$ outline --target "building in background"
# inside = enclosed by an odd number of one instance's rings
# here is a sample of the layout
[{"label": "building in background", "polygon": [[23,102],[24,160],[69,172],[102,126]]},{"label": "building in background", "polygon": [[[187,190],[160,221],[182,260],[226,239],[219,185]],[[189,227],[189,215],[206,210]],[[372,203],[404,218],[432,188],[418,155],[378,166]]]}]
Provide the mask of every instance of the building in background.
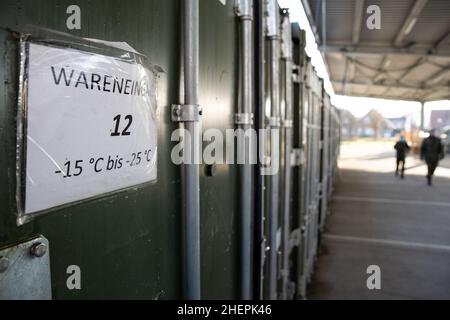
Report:
[{"label": "building in background", "polygon": [[401,117],[391,118],[387,118],[388,121],[393,124],[394,128],[391,135],[393,137],[400,134],[407,135],[413,131],[417,129],[419,129],[419,125],[415,122],[412,114],[408,114]]},{"label": "building in background", "polygon": [[340,114],[341,122],[341,135],[342,139],[346,140],[354,138],[356,136],[357,126],[357,119],[350,111],[343,109],[341,109],[339,113]]},{"label": "building in background", "polygon": [[[363,116],[359,118],[354,116],[352,112],[341,108],[340,112],[342,125],[341,134],[342,138],[347,140],[355,138],[368,138],[370,137],[375,139],[384,138],[392,138],[402,134],[409,141],[414,140],[412,135],[417,135],[420,128],[412,113],[400,117],[386,118],[377,110],[373,109]],[[450,126],[450,110],[448,114],[442,113],[437,116],[439,120],[435,120],[435,122],[442,123],[448,123]]]},{"label": "building in background", "polygon": [[442,132],[444,128],[450,126],[450,110],[433,110],[431,111],[430,122],[430,130],[431,128],[435,129],[440,133]]},{"label": "building in background", "polygon": [[388,119],[394,126],[391,137],[401,133],[406,130],[407,122],[407,116],[401,116],[403,117],[389,118]]},{"label": "building in background", "polygon": [[378,139],[384,137],[388,137],[392,136],[392,133],[395,128],[395,126],[390,120],[385,118],[376,110],[372,109],[364,116],[357,121],[357,126],[356,135],[359,137],[373,137],[374,139]]}]

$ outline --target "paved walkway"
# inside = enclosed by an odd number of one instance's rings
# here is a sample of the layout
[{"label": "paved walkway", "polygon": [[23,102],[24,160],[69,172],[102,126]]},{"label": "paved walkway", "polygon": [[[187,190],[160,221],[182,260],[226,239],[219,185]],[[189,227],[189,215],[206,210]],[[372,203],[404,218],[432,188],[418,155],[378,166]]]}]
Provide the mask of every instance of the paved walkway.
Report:
[{"label": "paved walkway", "polygon": [[[450,156],[442,162],[442,166],[436,172],[437,176],[433,187],[427,187],[425,176],[426,168],[416,156],[408,158],[406,176],[404,180],[394,176],[393,171],[395,161],[391,143],[372,143],[368,145],[349,144],[343,146],[339,163],[340,173],[332,204],[332,211],[326,226],[316,270],[309,288],[309,299],[450,299]],[[381,290],[367,290],[366,281],[369,276],[366,272],[368,265],[378,265],[381,269]]]}]

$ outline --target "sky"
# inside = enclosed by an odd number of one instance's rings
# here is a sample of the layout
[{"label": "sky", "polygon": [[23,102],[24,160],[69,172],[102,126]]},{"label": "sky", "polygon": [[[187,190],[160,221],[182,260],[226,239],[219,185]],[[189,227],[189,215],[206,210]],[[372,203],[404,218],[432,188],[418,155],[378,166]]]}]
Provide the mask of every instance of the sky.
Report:
[{"label": "sky", "polygon": [[[325,89],[330,95],[332,103],[338,108],[348,110],[358,117],[363,116],[372,109],[379,111],[384,117],[388,118],[399,117],[410,113],[417,122],[420,118],[420,111],[421,107],[419,102],[378,99],[373,98],[355,97],[335,95],[330,82],[327,70],[324,63],[323,58],[319,50],[305,12],[300,0],[277,0],[281,8],[289,8],[291,22],[295,22],[299,23],[301,29],[305,30],[307,39],[306,52],[311,58],[312,64],[315,66],[319,76],[324,79]],[[430,116],[431,110],[444,109],[450,109],[450,101],[442,101],[430,102],[425,104],[425,122],[426,124]]]}]

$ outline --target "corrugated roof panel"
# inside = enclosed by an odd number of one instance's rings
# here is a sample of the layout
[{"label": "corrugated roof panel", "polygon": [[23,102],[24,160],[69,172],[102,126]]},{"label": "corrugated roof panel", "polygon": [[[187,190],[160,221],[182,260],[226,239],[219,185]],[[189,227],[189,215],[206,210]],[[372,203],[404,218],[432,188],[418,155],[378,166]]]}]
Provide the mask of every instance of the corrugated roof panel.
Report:
[{"label": "corrugated roof panel", "polygon": [[359,80],[364,80],[371,79],[375,77],[377,73],[375,70],[367,68],[360,64],[356,64],[356,69],[355,76],[354,80],[358,81]]},{"label": "corrugated roof panel", "polygon": [[[351,36],[353,25],[353,14],[354,0],[330,0],[326,2],[326,37],[327,41],[351,41]],[[320,6],[321,1],[317,0],[310,0],[309,2],[319,35],[322,40],[322,37],[321,8]],[[319,3],[319,8],[316,7]],[[317,9],[320,13],[317,14]]]},{"label": "corrugated roof panel", "polygon": [[377,56],[373,55],[375,56],[370,56],[360,57],[354,58],[356,64],[363,66],[366,66],[366,68],[371,69],[379,69],[380,65],[382,61],[382,56]]},{"label": "corrugated roof panel", "polygon": [[353,93],[358,96],[363,96],[367,94],[370,89],[366,86],[360,85],[355,85],[355,84],[350,86]]},{"label": "corrugated roof panel", "polygon": [[450,31],[450,0],[429,0],[419,16],[415,25],[409,34],[405,38],[405,43],[413,42],[420,43],[426,43],[433,44],[442,38],[442,36]]},{"label": "corrugated roof panel", "polygon": [[[426,57],[427,51],[433,53],[433,45],[450,31],[450,0],[429,0],[420,14],[415,26],[403,40],[403,45],[409,45],[408,53],[402,54],[400,49],[393,44],[417,0],[365,0],[365,12],[362,24],[359,46],[353,53],[352,39],[355,2],[361,0],[327,0],[327,43],[331,48],[334,43],[335,49],[340,46],[347,48],[342,52],[326,53],[327,62],[333,83],[336,92],[350,95],[379,97],[392,99],[423,100],[449,98],[450,92],[450,58],[437,58],[432,56]],[[368,5],[378,5],[381,10],[381,30],[368,30],[366,23],[368,16],[366,10]],[[322,2],[318,0],[308,0],[314,13],[321,8],[316,6]],[[356,67],[351,69],[347,66],[348,74],[346,79],[346,56],[351,60]],[[316,21],[320,36],[321,17],[317,14]],[[434,86],[432,90],[424,90],[423,85]],[[373,53],[369,50],[373,46],[378,53]],[[347,82],[344,91],[343,84],[345,78]],[[443,55],[446,51],[440,50],[439,54]],[[450,42],[450,36],[446,41]]]},{"label": "corrugated roof panel", "polygon": [[404,70],[410,67],[416,63],[418,59],[419,58],[413,55],[390,55],[388,56],[391,62],[389,65],[388,69],[393,71],[400,70]]},{"label": "corrugated roof panel", "polygon": [[366,25],[366,22],[369,16],[366,12],[365,14],[361,31],[361,41],[381,42],[392,43],[401,27],[407,17],[411,7],[413,6],[414,2],[413,0],[392,0],[388,1],[384,0],[371,0],[366,2],[366,6],[371,5],[378,5],[381,10],[381,30],[369,30]]},{"label": "corrugated roof panel", "polygon": [[442,67],[450,67],[450,59],[448,58],[430,57],[428,58],[430,62],[435,63]]},{"label": "corrugated roof panel", "polygon": [[438,72],[442,69],[434,65],[428,63],[424,63],[414,68],[410,71],[404,77],[402,81],[405,83],[412,82],[416,84],[418,84],[428,79],[437,72]]},{"label": "corrugated roof panel", "polygon": [[386,90],[386,88],[382,87],[384,88],[380,87],[374,86],[371,91],[372,91],[372,94],[377,95],[382,95]]}]

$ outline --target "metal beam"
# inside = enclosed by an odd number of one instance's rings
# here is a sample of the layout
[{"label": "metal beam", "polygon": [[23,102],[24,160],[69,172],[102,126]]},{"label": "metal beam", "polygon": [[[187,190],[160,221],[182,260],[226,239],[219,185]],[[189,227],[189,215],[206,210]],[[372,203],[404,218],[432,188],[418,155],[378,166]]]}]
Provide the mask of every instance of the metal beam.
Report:
[{"label": "metal beam", "polygon": [[444,46],[446,44],[450,43],[450,31],[448,31],[434,44],[434,48],[440,48]]},{"label": "metal beam", "polygon": [[360,39],[362,23],[363,18],[364,14],[364,10],[365,0],[356,0],[355,2],[354,9],[353,22],[353,26],[352,43],[354,44],[358,44]]},{"label": "metal beam", "polygon": [[389,54],[390,55],[412,55],[420,57],[433,57],[446,58],[450,59],[450,49],[446,48],[437,48],[419,47],[401,48],[397,48],[389,46],[384,46],[365,44],[356,46],[352,44],[344,44],[328,43],[326,47],[320,46],[319,48],[322,52],[331,53],[341,53],[346,55],[355,57],[360,56],[376,56]]},{"label": "metal beam", "polygon": [[388,94],[392,88],[393,87],[387,87],[387,89],[386,87],[381,95],[382,96],[389,96]]},{"label": "metal beam", "polygon": [[394,41],[394,45],[397,46],[401,46],[403,43],[404,38],[409,34],[416,23],[419,16],[426,4],[427,4],[428,0],[416,0],[416,1],[409,14],[405,20],[403,24]]},{"label": "metal beam", "polygon": [[[439,92],[437,93],[431,92],[433,93],[427,93],[426,95],[418,96],[417,95],[409,97],[404,97],[400,99],[398,95],[385,93],[381,94],[366,94],[368,93],[361,94],[357,94],[352,92],[352,93],[346,95],[357,97],[362,97],[367,98],[367,97],[383,99],[413,101],[426,102],[442,100],[450,99],[450,93]],[[339,95],[344,95],[343,91],[336,91],[335,93]]]},{"label": "metal beam", "polygon": [[321,21],[322,25],[321,26],[322,39],[322,43],[325,47],[326,45],[327,38],[326,35],[326,0],[321,0]]},{"label": "metal beam", "polygon": [[[348,81],[352,82],[355,76],[356,68],[355,62],[351,59],[347,57],[346,60],[345,65],[344,78],[342,82],[344,92],[346,92],[346,85]],[[330,76],[331,78],[331,73]]]},{"label": "metal beam", "polygon": [[[350,82],[346,82],[346,85],[368,86],[372,86],[380,88],[387,88],[407,90],[426,91],[432,90],[435,91],[447,90],[449,88],[446,86],[434,86],[428,87],[415,86],[400,84],[390,83],[380,84],[374,83],[371,81],[354,81]],[[342,85],[344,81],[340,80],[333,79],[331,81],[333,85]]]},{"label": "metal beam", "polygon": [[433,91],[428,93],[424,95],[422,100],[425,101],[439,100],[448,98],[450,93],[450,87],[447,87],[447,91]]},{"label": "metal beam", "polygon": [[425,103],[423,102],[421,102],[421,106],[420,121],[420,129],[423,130],[424,130],[424,124],[425,120],[424,122],[425,116]]},{"label": "metal beam", "polygon": [[348,78],[349,81],[353,81],[355,77],[356,70],[356,66],[353,60],[351,60],[349,65]]},{"label": "metal beam", "polygon": [[311,9],[308,0],[301,0],[302,5],[308,18],[312,31],[315,37],[317,43],[320,43],[320,38],[317,31],[317,26],[316,26],[314,17],[313,17]]},{"label": "metal beam", "polygon": [[386,78],[386,76],[385,71],[390,64],[391,62],[389,55],[384,55],[382,60],[378,69],[378,74],[374,77],[373,82],[375,82],[375,83],[381,80]]},{"label": "metal beam", "polygon": [[[450,87],[446,86],[434,87],[428,87],[424,88],[407,86],[385,85],[372,84],[369,82],[354,82],[350,83],[347,83],[347,85],[359,85],[366,86],[366,88],[370,88],[370,86],[376,86],[374,87],[385,89],[382,93],[378,94],[368,94],[366,89],[366,93],[362,94],[354,94],[352,90],[350,94],[344,92],[343,89],[339,90],[335,90],[335,93],[341,95],[359,96],[379,98],[400,100],[417,101],[424,102],[436,100],[442,100],[450,98]],[[403,89],[410,90],[409,92],[414,94],[410,95],[401,97],[402,96],[394,93],[389,95],[389,92],[396,89]],[[332,81],[333,85],[338,84],[342,84],[342,81]]]},{"label": "metal beam", "polygon": [[437,84],[442,78],[442,77],[450,71],[450,68],[445,68],[430,76],[430,77],[423,81],[424,84],[433,85]]},{"label": "metal beam", "polygon": [[342,89],[345,95],[346,92],[346,86],[348,78],[348,70],[350,61],[349,60],[351,59],[347,58],[346,59],[345,65],[344,78],[342,83],[343,89]]},{"label": "metal beam", "polygon": [[390,60],[388,55],[384,56],[384,57],[381,64],[381,68],[383,69],[387,69],[391,62],[391,60]]},{"label": "metal beam", "polygon": [[[370,98],[385,99],[394,100],[398,100],[400,99],[396,96],[387,94],[378,95],[374,94],[369,94],[363,93],[365,94],[360,94],[350,93],[349,96],[357,97]],[[402,100],[409,101],[417,101],[417,99],[413,98],[407,98]],[[336,92],[336,94],[340,95],[344,95],[343,94],[342,92]]]},{"label": "metal beam", "polygon": [[412,71],[421,66],[422,66],[422,64],[426,62],[426,57],[420,57],[413,65],[408,68],[398,80],[400,82],[406,78]]}]

